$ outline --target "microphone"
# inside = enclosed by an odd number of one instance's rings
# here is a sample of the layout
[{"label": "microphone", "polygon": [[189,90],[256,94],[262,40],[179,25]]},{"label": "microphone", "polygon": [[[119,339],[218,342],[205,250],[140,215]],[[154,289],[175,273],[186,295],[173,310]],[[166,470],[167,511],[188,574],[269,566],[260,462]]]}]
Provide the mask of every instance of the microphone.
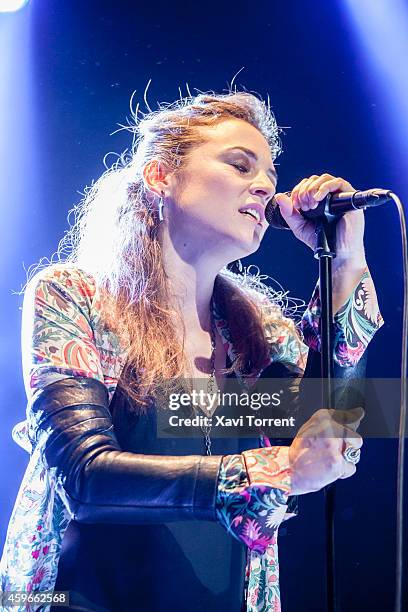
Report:
[{"label": "microphone", "polygon": [[[379,206],[392,200],[391,195],[392,191],[388,190],[374,188],[369,190],[361,191],[337,193],[332,193],[322,200],[315,209],[307,211],[299,211],[304,218],[312,221],[326,218],[329,223],[339,219],[345,213],[349,211],[369,208]],[[290,229],[283,217],[274,196],[266,205],[265,213],[265,217],[270,226],[279,229]],[[286,195],[290,196],[292,192],[286,192]]]}]

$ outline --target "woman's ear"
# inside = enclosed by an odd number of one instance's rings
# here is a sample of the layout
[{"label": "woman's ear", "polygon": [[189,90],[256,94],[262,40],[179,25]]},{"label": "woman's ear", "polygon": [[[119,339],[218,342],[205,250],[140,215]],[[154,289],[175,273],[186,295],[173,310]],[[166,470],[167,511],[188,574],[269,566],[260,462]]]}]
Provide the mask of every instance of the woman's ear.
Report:
[{"label": "woman's ear", "polygon": [[146,164],[143,170],[143,177],[145,188],[159,196],[167,192],[171,182],[171,173],[169,168],[162,162],[158,160],[152,160]]}]

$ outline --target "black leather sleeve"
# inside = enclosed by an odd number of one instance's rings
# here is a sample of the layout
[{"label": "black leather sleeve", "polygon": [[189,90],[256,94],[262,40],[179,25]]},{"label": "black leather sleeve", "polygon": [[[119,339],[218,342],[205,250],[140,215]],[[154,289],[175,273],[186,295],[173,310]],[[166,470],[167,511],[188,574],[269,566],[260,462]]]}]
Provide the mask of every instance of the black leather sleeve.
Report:
[{"label": "black leather sleeve", "polygon": [[216,520],[215,502],[218,474],[222,456],[163,456],[145,455],[122,451],[115,436],[111,415],[109,410],[107,389],[100,381],[88,378],[67,378],[48,385],[37,396],[30,409],[31,429],[34,433],[33,446],[41,449],[48,467],[56,469],[61,494],[75,520],[86,523],[159,523],[168,521],[193,519]]}]

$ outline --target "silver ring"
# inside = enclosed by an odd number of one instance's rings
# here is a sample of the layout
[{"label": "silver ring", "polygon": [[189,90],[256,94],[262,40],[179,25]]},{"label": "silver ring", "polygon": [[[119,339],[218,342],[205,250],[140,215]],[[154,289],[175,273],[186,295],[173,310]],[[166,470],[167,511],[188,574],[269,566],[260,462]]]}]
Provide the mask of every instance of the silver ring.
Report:
[{"label": "silver ring", "polygon": [[352,446],[353,445],[348,445],[345,449],[342,454],[345,460],[355,465],[359,462],[361,453],[361,450]]}]

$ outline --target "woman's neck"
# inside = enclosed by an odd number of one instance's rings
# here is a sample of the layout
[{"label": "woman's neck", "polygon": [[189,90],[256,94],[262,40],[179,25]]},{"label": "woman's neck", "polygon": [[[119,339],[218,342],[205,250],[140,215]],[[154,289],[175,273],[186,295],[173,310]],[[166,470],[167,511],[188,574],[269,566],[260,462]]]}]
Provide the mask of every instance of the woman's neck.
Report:
[{"label": "woman's neck", "polygon": [[219,263],[204,255],[183,253],[180,248],[176,249],[173,243],[165,232],[162,243],[163,262],[171,293],[171,297],[177,306],[182,317],[186,330],[195,331],[201,330],[210,332],[211,318],[211,300],[213,293],[215,279],[220,269]]}]

